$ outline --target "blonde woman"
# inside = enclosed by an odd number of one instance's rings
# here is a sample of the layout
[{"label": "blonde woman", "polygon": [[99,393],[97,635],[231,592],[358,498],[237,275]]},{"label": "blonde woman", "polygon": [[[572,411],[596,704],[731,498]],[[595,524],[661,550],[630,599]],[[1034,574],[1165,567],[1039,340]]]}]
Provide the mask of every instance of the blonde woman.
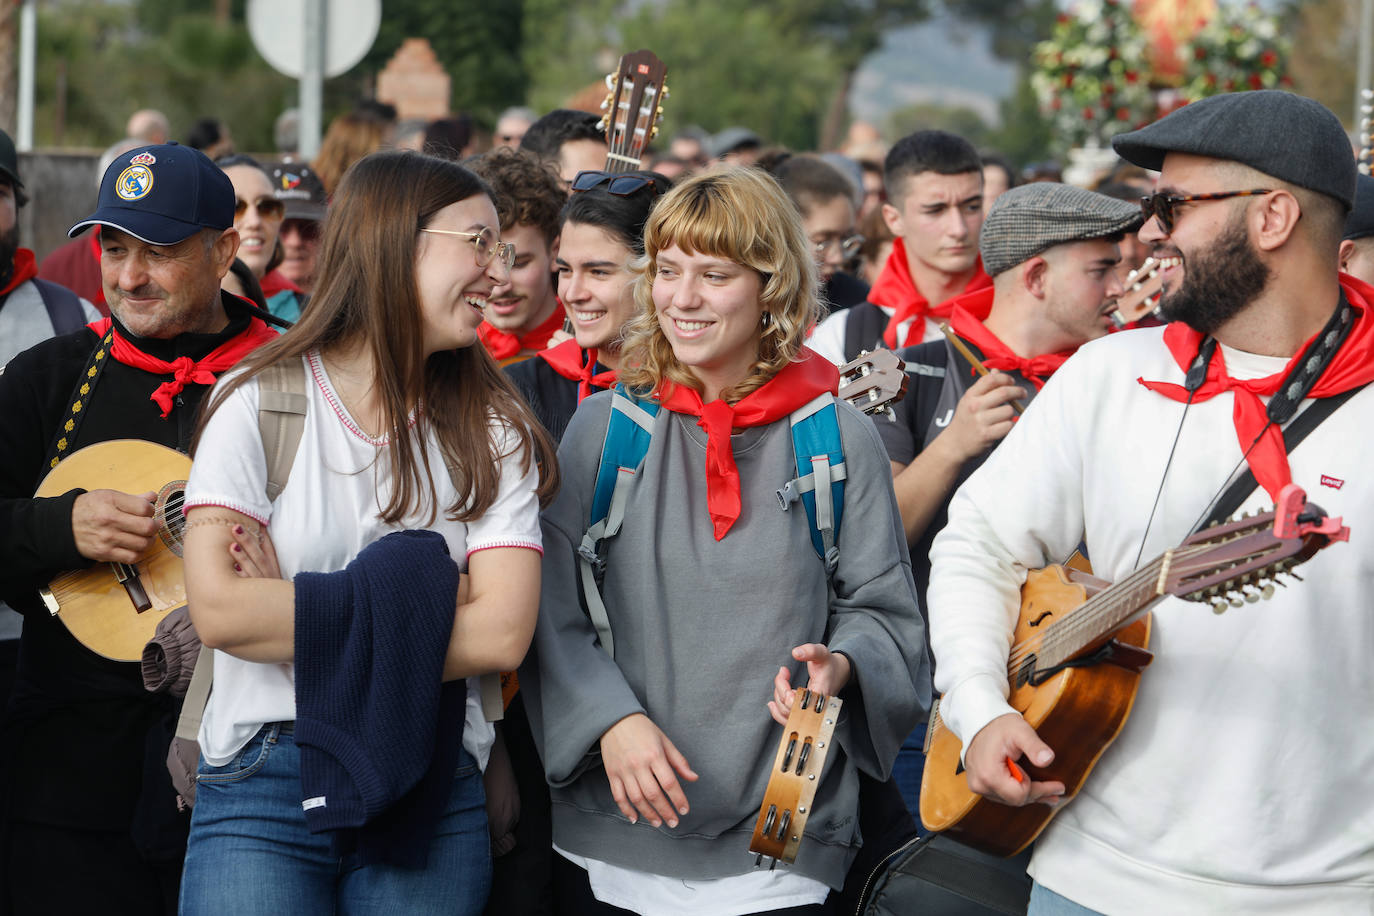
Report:
[{"label": "blonde woman", "polygon": [[[579,585],[578,548],[586,531],[613,392],[589,397],[575,414],[559,449],[563,491],[542,518],[546,552],[540,622],[521,680],[553,793],[556,893],[566,912],[736,913],[775,912],[820,913],[831,888],[840,888],[857,847],[858,769],[885,779],[902,739],[924,710],[925,642],[884,453],[870,421],[843,403],[836,414],[848,470],[838,564],[831,576],[813,548],[805,511],[780,511],[776,491],[797,475],[788,415],[837,386],[837,370],[803,346],[804,331],[818,314],[815,267],[794,207],[774,180],[758,170],[731,169],[691,179],[660,200],[647,222],[636,317],[628,325],[619,378],[629,396],[661,404],[618,536],[603,541],[604,574],[599,587],[611,629],[614,657],[596,635]],[[795,868],[754,871],[747,849],[780,733],[797,687],[839,694],[846,706]]]}]

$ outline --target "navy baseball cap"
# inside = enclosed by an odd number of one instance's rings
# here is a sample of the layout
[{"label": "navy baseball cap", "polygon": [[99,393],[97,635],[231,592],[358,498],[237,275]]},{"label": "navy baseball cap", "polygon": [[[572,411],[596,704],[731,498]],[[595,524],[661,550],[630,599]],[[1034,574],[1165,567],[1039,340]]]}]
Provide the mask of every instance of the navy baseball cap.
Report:
[{"label": "navy baseball cap", "polygon": [[171,143],[140,147],[116,157],[104,174],[99,193],[97,211],[71,228],[68,237],[73,237],[92,224],[110,226],[153,245],[173,245],[206,228],[223,230],[233,226],[236,199],[231,180],[203,153],[191,147]]}]

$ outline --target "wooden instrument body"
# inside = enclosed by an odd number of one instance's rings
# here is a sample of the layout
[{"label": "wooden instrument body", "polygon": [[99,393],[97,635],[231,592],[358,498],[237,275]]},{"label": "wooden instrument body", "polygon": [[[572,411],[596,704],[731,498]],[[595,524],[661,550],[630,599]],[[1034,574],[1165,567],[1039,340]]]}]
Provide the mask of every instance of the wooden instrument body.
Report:
[{"label": "wooden instrument body", "polygon": [[838,698],[800,689],[781,737],[749,849],[759,855],[759,863],[764,856],[791,864],[795,861],[829,752],[842,705]]},{"label": "wooden instrument body", "polygon": [[[137,661],[165,615],[187,603],[181,555],[182,497],[192,460],[178,451],[142,440],[111,440],[82,448],[60,462],[44,479],[34,496],[55,497],[74,488],[111,489],[131,494],[157,492],[155,513],[159,534],[136,564],[97,563],[84,569],[65,572],[54,578],[42,595],[49,609],[82,644],[101,655],[119,661]],[[140,611],[121,578],[132,570],[150,606]]]},{"label": "wooden instrument body", "polygon": [[[1033,780],[1060,780],[1066,785],[1063,801],[1053,808],[1039,803],[1016,808],[989,800],[968,789],[967,776],[960,762],[961,742],[939,721],[934,722],[920,793],[920,816],[927,829],[944,832],[966,844],[995,855],[1012,856],[1032,843],[1053,817],[1080,789],[1099,759],[1121,731],[1133,706],[1142,667],[1149,662],[1150,617],[1145,615],[1114,632],[1113,642],[1139,651],[1122,650],[1122,659],[1063,669],[1037,685],[1012,682],[1009,702],[1055,751],[1055,761],[1046,769],[1035,768],[1025,760],[1018,762]],[[1054,566],[1031,572],[1022,591],[1022,605],[1012,644],[1035,643],[1044,628],[1067,617],[1107,583],[1071,569]]]}]

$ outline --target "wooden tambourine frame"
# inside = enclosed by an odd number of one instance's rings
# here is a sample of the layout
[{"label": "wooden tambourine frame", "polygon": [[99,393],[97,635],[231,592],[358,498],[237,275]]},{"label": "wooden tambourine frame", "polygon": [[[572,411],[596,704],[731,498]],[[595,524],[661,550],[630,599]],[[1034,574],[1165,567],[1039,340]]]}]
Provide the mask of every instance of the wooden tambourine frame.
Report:
[{"label": "wooden tambourine frame", "polygon": [[758,854],[756,865],[761,864],[764,857],[790,864],[795,860],[830,748],[842,703],[838,698],[802,689],[794,703],[779,745],[749,850]]}]

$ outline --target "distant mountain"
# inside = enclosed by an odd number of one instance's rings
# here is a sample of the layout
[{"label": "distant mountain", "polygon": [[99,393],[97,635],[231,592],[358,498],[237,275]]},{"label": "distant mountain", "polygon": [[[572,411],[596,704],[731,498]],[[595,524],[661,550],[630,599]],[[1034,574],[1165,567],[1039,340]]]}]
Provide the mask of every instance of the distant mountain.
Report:
[{"label": "distant mountain", "polygon": [[871,54],[858,69],[849,100],[851,115],[881,128],[893,110],[921,102],[971,108],[992,125],[999,124],[998,102],[1012,93],[1017,76],[1016,64],[996,58],[990,50],[990,37],[987,29],[944,16],[890,32],[880,49]]}]

